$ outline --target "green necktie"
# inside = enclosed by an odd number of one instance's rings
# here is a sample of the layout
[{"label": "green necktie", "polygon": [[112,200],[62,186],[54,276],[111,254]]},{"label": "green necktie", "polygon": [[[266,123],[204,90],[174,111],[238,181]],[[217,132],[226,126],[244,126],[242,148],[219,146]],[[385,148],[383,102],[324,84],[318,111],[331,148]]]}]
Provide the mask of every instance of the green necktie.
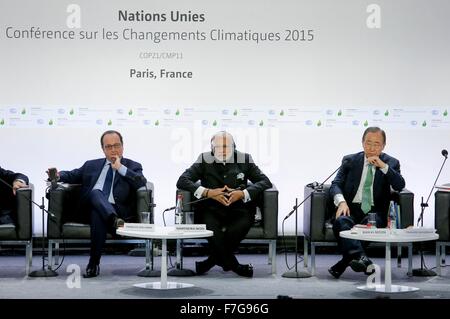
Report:
[{"label": "green necktie", "polygon": [[369,164],[368,166],[366,178],[364,182],[362,193],[362,194],[361,208],[365,215],[366,214],[371,210],[372,202],[372,194],[371,189],[373,181],[373,171],[372,169],[373,165]]}]

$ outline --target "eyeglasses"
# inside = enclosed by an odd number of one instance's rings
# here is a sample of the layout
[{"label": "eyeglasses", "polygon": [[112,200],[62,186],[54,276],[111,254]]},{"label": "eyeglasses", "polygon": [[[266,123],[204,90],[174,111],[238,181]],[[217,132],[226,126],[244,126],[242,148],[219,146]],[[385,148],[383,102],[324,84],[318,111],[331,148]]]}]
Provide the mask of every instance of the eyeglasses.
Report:
[{"label": "eyeglasses", "polygon": [[229,150],[233,149],[233,146],[231,145],[225,145],[227,146],[223,145],[225,146],[214,146],[214,149],[218,150],[220,149],[225,150]]},{"label": "eyeglasses", "polygon": [[122,145],[121,143],[117,143],[115,144],[110,145],[112,144],[110,144],[104,145],[104,149],[108,150],[109,151],[113,149],[113,148],[115,149],[119,149],[123,146]]},{"label": "eyeglasses", "polygon": [[371,143],[365,142],[364,144],[367,148],[371,148],[378,149],[382,147],[384,145],[377,143]]}]

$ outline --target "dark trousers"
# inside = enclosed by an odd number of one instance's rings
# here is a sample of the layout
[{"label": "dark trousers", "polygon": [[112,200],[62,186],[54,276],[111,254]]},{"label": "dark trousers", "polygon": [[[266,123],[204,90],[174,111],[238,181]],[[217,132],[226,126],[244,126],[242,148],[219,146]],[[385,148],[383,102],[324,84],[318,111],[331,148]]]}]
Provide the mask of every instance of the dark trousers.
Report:
[{"label": "dark trousers", "polygon": [[12,210],[8,209],[6,209],[0,208],[0,225],[7,224],[15,224],[13,219],[12,216]]},{"label": "dark trousers", "polygon": [[[352,229],[355,224],[367,224],[368,219],[368,215],[364,214],[361,209],[360,204],[351,203],[349,206],[350,212],[350,216],[341,216],[334,220],[333,225],[333,231],[336,238],[338,242],[338,246],[343,256],[343,260],[348,263],[353,259],[356,259],[365,254],[364,250],[367,246],[369,242],[365,241],[361,241],[343,238],[340,237],[339,232]],[[381,227],[382,221],[378,212],[377,215],[377,227]]]},{"label": "dark trousers", "polygon": [[201,218],[206,225],[207,229],[213,231],[213,236],[208,238],[210,257],[211,261],[227,270],[233,269],[239,264],[234,254],[240,242],[244,239],[254,222],[254,216],[249,210],[242,208],[224,208],[211,210],[206,209],[202,211]]},{"label": "dark trousers", "polygon": [[119,216],[122,217],[118,211],[116,205],[111,204],[101,190],[92,190],[90,194],[89,200],[91,207],[91,234],[90,232],[91,237],[90,264],[99,264],[103,247],[106,241],[107,233],[115,234],[115,230],[113,226],[113,217]]}]

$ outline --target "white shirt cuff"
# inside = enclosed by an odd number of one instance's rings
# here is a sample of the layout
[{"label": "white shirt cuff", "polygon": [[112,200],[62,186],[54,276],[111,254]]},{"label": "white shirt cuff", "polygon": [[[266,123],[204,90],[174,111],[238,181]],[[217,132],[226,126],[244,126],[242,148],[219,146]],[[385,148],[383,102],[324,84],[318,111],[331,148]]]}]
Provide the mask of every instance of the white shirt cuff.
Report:
[{"label": "white shirt cuff", "polygon": [[127,167],[122,164],[118,170],[118,172],[121,176],[125,176],[127,172]]},{"label": "white shirt cuff", "polygon": [[244,203],[245,203],[251,200],[251,198],[249,193],[245,188],[243,191],[244,194],[244,198],[242,199]]},{"label": "white shirt cuff", "polygon": [[206,188],[202,186],[199,186],[195,192],[194,191],[194,196],[198,199],[199,199],[203,196],[202,195]]},{"label": "white shirt cuff", "polygon": [[343,195],[341,194],[336,194],[334,197],[334,203],[336,207],[342,202],[346,200],[345,199]]},{"label": "white shirt cuff", "polygon": [[16,179],[12,182],[15,183],[13,182],[18,181],[26,185],[28,184],[22,179]]},{"label": "white shirt cuff", "polygon": [[389,167],[387,163],[384,168],[380,169],[383,173],[383,174],[387,174]]}]

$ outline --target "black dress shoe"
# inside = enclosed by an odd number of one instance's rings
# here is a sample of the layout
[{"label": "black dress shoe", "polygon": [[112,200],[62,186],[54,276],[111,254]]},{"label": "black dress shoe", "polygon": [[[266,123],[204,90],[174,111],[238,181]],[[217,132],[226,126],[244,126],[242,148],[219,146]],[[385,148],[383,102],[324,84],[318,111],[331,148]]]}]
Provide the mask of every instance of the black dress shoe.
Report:
[{"label": "black dress shoe", "polygon": [[354,272],[363,272],[367,273],[367,267],[372,264],[372,261],[364,255],[359,258],[360,259],[355,259],[350,262],[350,266]]},{"label": "black dress shoe", "polygon": [[338,270],[332,267],[331,266],[328,270],[328,271],[334,278],[339,279],[343,272],[343,271]]},{"label": "black dress shoe", "polygon": [[207,260],[196,262],[195,263],[196,273],[197,275],[201,275],[209,271],[215,264],[208,259],[205,259]]},{"label": "black dress shoe", "polygon": [[116,229],[120,227],[123,227],[125,222],[124,221],[123,219],[116,217],[115,217],[113,221],[113,225],[114,229]]},{"label": "black dress shoe", "polygon": [[334,265],[328,269],[328,271],[334,278],[339,279],[340,277],[347,267],[348,264],[346,263],[342,260],[340,260]]},{"label": "black dress shoe", "polygon": [[239,275],[239,276],[251,278],[253,277],[253,268],[252,264],[238,264],[237,266],[232,269],[232,271]]},{"label": "black dress shoe", "polygon": [[86,273],[82,276],[85,278],[90,278],[98,276],[100,271],[99,265],[94,265],[88,264],[88,266],[86,268]]}]

